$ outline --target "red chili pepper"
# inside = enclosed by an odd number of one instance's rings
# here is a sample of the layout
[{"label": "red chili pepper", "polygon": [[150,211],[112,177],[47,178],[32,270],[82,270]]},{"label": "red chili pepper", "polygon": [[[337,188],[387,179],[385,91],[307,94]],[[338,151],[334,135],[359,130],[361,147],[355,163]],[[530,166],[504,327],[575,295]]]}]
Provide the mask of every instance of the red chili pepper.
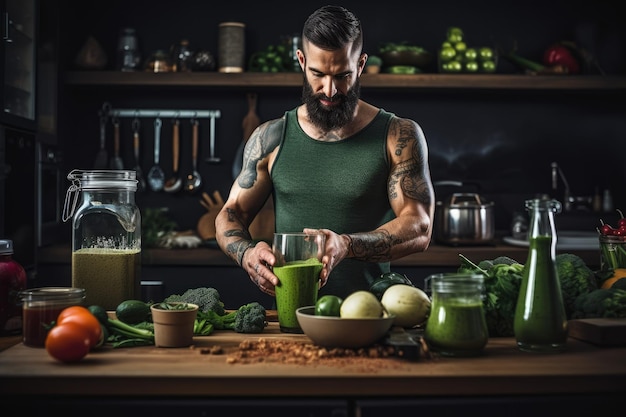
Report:
[{"label": "red chili pepper", "polygon": [[543,57],[543,63],[547,66],[563,65],[567,68],[569,74],[580,74],[580,63],[576,57],[568,47],[558,43],[552,45],[545,50]]}]

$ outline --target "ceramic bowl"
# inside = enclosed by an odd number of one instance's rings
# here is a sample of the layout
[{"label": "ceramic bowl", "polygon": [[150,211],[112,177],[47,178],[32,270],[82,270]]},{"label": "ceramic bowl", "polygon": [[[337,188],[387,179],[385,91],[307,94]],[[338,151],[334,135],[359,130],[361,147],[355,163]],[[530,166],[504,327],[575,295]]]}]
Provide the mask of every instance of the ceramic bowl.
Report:
[{"label": "ceramic bowl", "polygon": [[389,51],[380,54],[383,62],[383,66],[387,67],[396,66],[413,66],[422,69],[429,67],[433,60],[433,57],[431,53],[425,50],[419,52],[406,50],[407,51]]},{"label": "ceramic bowl", "polygon": [[299,324],[304,332],[316,345],[325,347],[356,348],[366,347],[375,343],[383,338],[391,328],[394,320],[394,316],[390,316],[379,318],[367,318],[361,319],[345,318],[326,316],[315,316],[315,306],[307,306],[296,309],[296,314]]}]

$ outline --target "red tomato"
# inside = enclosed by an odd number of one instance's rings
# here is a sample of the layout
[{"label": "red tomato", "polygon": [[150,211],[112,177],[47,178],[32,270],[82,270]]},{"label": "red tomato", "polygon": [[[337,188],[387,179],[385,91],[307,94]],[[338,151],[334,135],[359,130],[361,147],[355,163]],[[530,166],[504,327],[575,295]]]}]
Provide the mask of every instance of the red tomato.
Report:
[{"label": "red tomato", "polygon": [[89,353],[90,349],[90,336],[87,330],[79,324],[71,322],[55,325],[49,332],[46,338],[45,347],[50,356],[62,362],[70,363],[79,361]]},{"label": "red tomato", "polygon": [[79,325],[85,329],[89,336],[90,344],[90,348],[97,346],[101,339],[102,335],[102,329],[99,321],[87,308],[80,306],[73,306],[63,309],[57,318],[56,324],[59,325],[71,322]]}]

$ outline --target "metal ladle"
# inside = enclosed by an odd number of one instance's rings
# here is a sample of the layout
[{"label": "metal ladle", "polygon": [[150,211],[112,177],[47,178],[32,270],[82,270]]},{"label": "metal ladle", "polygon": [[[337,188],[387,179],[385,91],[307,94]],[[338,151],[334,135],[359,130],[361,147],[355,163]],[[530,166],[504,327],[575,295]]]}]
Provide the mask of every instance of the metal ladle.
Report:
[{"label": "metal ladle", "polygon": [[198,171],[197,170],[198,142],[198,127],[199,123],[196,119],[192,119],[192,165],[193,169],[192,173],[188,175],[186,181],[185,186],[185,190],[190,193],[196,192],[200,187],[202,183],[202,180]]},{"label": "metal ladle", "polygon": [[163,189],[165,178],[163,170],[159,167],[160,143],[160,136],[162,123],[161,119],[157,117],[154,123],[155,134],[154,139],[154,164],[148,173],[147,180],[148,178],[148,183],[151,189],[156,192],[160,191]]},{"label": "metal ladle", "polygon": [[172,152],[173,154],[173,174],[171,178],[167,180],[164,186],[164,190],[169,193],[175,193],[179,191],[182,187],[182,180],[179,175],[179,144],[180,140],[179,121],[180,120],[176,119],[173,122]]},{"label": "metal ladle", "polygon": [[218,163],[222,160],[221,159],[215,155],[215,115],[211,115],[210,120],[210,154],[209,158],[205,158],[208,163]]}]

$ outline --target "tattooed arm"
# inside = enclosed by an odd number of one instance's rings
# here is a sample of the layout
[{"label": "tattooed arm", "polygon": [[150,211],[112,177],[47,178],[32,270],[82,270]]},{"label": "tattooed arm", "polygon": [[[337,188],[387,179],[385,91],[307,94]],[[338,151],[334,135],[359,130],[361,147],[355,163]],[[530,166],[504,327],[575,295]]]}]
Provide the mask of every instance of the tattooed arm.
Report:
[{"label": "tattooed arm", "polygon": [[249,227],[255,217],[270,196],[273,187],[269,173],[269,166],[279,145],[284,125],[284,119],[276,119],[262,124],[253,132],[244,149],[242,169],[231,188],[229,197],[215,219],[216,239],[222,251],[244,268],[261,290],[273,296],[274,276],[266,266],[273,264],[274,260],[269,245],[263,241],[255,245],[249,231]]},{"label": "tattooed arm", "polygon": [[434,214],[434,193],[428,163],[428,151],[426,141],[420,126],[412,120],[394,117],[391,122],[387,142],[390,165],[390,171],[388,179],[388,198],[396,217],[392,220],[373,231],[366,233],[355,233],[342,236],[348,245],[348,257],[371,261],[388,261],[397,259],[412,253],[426,250],[430,243],[432,232],[432,222]]}]

